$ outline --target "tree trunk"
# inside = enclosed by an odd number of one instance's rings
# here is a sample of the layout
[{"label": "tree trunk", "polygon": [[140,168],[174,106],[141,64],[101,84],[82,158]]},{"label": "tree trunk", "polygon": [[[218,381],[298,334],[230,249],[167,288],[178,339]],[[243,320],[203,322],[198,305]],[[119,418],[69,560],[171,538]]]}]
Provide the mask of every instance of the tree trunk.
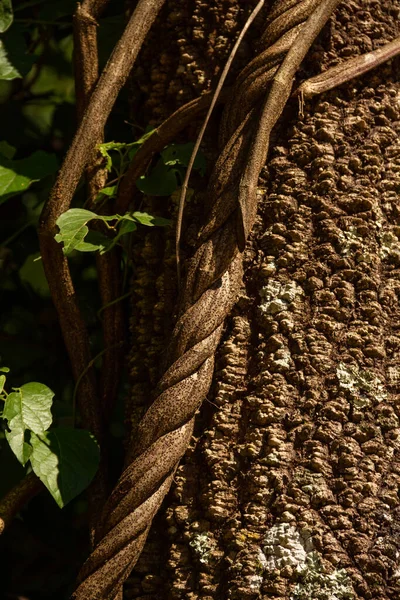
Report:
[{"label": "tree trunk", "polygon": [[[259,182],[260,200],[258,218],[245,253],[245,283],[219,349],[213,387],[199,414],[192,443],[175,476],[174,485],[152,527],[145,549],[125,588],[126,599],[217,600],[259,598],[275,600],[398,599],[400,595],[399,406],[400,352],[400,200],[400,60],[396,59],[360,78],[306,102],[302,116],[296,98],[290,101],[274,132],[266,167]],[[212,87],[251,8],[242,0],[171,0],[150,36],[134,78],[147,98],[140,108],[143,120],[161,121],[178,106]],[[142,414],[159,373],[162,351],[172,324],[174,288],[171,237],[163,244],[152,234],[133,251],[136,268],[132,322],[133,343],[131,355],[133,394],[130,419]],[[399,0],[349,0],[342,2],[303,63],[299,81],[355,55],[373,50],[399,35]],[[234,67],[231,78],[248,62],[257,39],[257,21],[249,34]],[[211,160],[218,151],[212,126],[205,146]],[[193,220],[201,208],[201,194],[188,211]],[[189,216],[186,229],[189,239],[191,229]]]}]

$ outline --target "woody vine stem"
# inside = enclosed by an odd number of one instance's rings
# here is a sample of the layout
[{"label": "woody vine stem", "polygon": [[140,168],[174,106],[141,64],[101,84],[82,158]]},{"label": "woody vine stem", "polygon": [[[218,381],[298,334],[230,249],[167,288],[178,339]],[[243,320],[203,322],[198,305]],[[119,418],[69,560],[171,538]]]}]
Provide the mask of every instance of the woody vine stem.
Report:
[{"label": "woody vine stem", "polygon": [[[226,317],[234,305],[242,278],[242,253],[256,217],[258,177],[267,157],[270,133],[292,93],[295,74],[314,40],[341,0],[319,0],[295,3],[291,0],[278,0],[267,14],[257,55],[239,75],[230,93],[222,92],[219,101],[226,101],[220,129],[221,152],[209,181],[205,222],[199,232],[197,250],[185,264],[178,318],[167,353],[168,366],[157,387],[156,399],[142,419],[128,447],[124,471],[101,510],[92,510],[93,551],[81,569],[73,599],[110,600],[121,597],[122,585],[140,555],[153,518],[170,486],[175,471],[190,441],[196,412],[208,392],[213,374],[214,358]],[[86,0],[78,9],[75,18],[76,69],[80,124],[41,218],[40,239],[43,262],[76,381],[81,381],[78,391],[78,404],[85,427],[91,429],[101,443],[103,455],[102,469],[90,492],[93,507],[101,507],[107,496],[106,455],[104,440],[104,428],[115,397],[115,389],[109,387],[99,400],[85,324],[77,302],[67,261],[54,239],[57,218],[68,209],[80,178],[85,169],[89,198],[93,198],[103,181],[95,150],[118,93],[128,76],[149,30],[165,0],[139,0],[126,28],[97,82],[97,60],[93,66],[89,59],[96,55],[96,21],[108,0]],[[182,107],[155,131],[136,155],[120,187],[117,202],[118,210],[127,206],[134,183],[152,156],[174,138],[192,119],[210,106],[213,97],[209,94]],[[383,48],[343,64],[300,87],[298,91],[302,99],[339,85],[399,53],[400,43],[399,38]],[[107,347],[111,347],[121,340],[122,316],[117,302],[120,286],[115,276],[116,256],[98,262],[100,289],[104,304],[109,305],[102,324]],[[37,482],[31,477],[18,495],[18,487],[0,506],[4,527],[13,514],[13,508],[38,490]],[[114,363],[110,356],[108,369],[119,376],[120,355]]]}]

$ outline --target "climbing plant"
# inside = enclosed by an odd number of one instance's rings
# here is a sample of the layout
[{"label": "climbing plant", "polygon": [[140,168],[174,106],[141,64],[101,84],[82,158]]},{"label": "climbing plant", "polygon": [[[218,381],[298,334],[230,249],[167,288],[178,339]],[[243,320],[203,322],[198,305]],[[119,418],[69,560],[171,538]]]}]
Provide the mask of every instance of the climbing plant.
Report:
[{"label": "climbing plant", "polygon": [[[125,2],[52,0],[0,1],[0,102],[3,108],[0,140],[1,294],[4,307],[1,317],[0,351],[1,415],[0,448],[4,476],[1,480],[0,531],[18,532],[17,518],[24,538],[31,539],[30,522],[40,522],[40,538],[56,549],[66,577],[48,584],[46,572],[40,582],[10,583],[10,596],[40,592],[57,597],[112,599],[121,597],[121,588],[140,555],[153,519],[173,482],[174,475],[192,437],[196,415],[210,388],[216,354],[226,319],[235,305],[242,283],[243,253],[256,220],[260,192],[257,181],[267,160],[272,131],[289,101],[302,111],[312,96],[328,91],[399,54],[399,38],[368,53],[366,58],[356,56],[302,83],[296,79],[303,60],[337,8],[340,0],[307,2],[279,1],[272,6],[263,0],[244,5],[244,33],[256,17],[258,43],[246,50],[250,58],[218,99],[209,91],[188,101],[160,123],[128,123],[130,91],[125,85],[148,35],[163,10],[165,0],[138,0],[126,11]],[[179,243],[187,182],[186,169],[192,167],[209,181],[205,201],[193,229],[188,261],[177,273],[177,301],[169,318],[174,326],[162,354],[161,376],[140,422],[123,413],[129,387],[125,365],[128,323],[124,310],[134,292],[135,272],[132,248],[144,244],[149,230],[170,244],[177,224],[175,256],[179,263]],[[225,105],[212,152],[217,157],[211,166],[185,135],[217,101]],[[294,599],[326,584],[325,566],[313,552],[304,552],[302,579],[293,589]],[[269,547],[293,534],[287,545],[302,543],[302,536],[288,523],[270,529]],[[203,531],[188,546],[205,562],[212,553],[213,545]],[[277,281],[271,288],[283,297],[267,299],[278,313],[293,301],[290,293]],[[338,568],[331,577],[343,598],[352,596],[352,588],[344,571]],[[321,129],[319,142],[332,141],[330,132]],[[264,557],[258,578],[272,561]],[[281,229],[271,237],[279,246]],[[126,421],[133,433],[124,439]],[[131,292],[126,288],[129,276],[133,282]],[[54,530],[62,542],[54,543]],[[175,199],[183,189],[178,207]]]}]

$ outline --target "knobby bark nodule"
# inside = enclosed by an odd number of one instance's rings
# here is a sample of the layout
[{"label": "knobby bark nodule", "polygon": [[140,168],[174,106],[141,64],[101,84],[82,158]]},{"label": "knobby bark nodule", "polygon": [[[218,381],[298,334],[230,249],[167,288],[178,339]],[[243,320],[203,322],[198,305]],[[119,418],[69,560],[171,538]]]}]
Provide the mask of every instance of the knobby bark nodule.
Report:
[{"label": "knobby bark nodule", "polygon": [[[173,487],[161,514],[157,517],[135,570],[125,585],[127,598],[297,598],[398,598],[399,591],[398,428],[398,312],[399,158],[398,127],[400,108],[398,60],[361,79],[306,103],[301,116],[291,101],[273,135],[267,167],[262,171],[258,186],[259,208],[252,234],[244,254],[245,279],[217,354],[217,371],[210,401],[200,412],[188,452],[175,473]],[[129,469],[123,475],[106,510],[98,547],[84,568],[76,597],[112,598],[115,589],[110,571],[118,568],[117,582],[126,577],[149,531],[147,512],[154,514],[169,487],[181,450],[172,451],[177,441],[161,421],[154,433],[151,410],[146,424],[132,427],[136,440],[136,481],[143,477],[154,495],[149,498],[141,485],[132,490]],[[150,41],[143,58],[156,85],[138,81],[149,92],[148,110],[158,120],[166,106],[202,90],[214,73],[224,33],[229,41],[241,4],[231,3],[228,11],[215,7],[211,24],[205,3],[195,2],[193,39],[182,36],[191,8],[178,1],[164,14],[161,26],[167,40],[181,32],[176,56],[154,56]],[[145,379],[156,382],[160,353],[163,346],[161,301],[168,299],[170,256],[161,264],[158,243],[148,239],[142,252],[136,248],[138,271],[133,293],[146,299],[132,319],[134,338],[131,356],[134,393],[130,413],[137,415],[149,404]],[[368,52],[398,36],[399,9],[394,2],[342,2],[305,61],[301,75],[309,76],[357,53]],[[221,144],[227,144],[235,122],[241,123],[251,102],[245,106],[228,105],[222,120]],[[197,383],[205,396],[211,377],[206,357]],[[190,293],[197,299],[207,286],[203,277],[196,277]],[[180,380],[170,369],[161,381],[161,392]],[[190,335],[171,352],[177,363],[183,348],[190,348]],[[190,438],[191,429],[183,427],[178,445],[183,448]],[[158,484],[155,461],[165,468],[164,480]],[[207,308],[210,322],[218,308],[211,297]],[[276,3],[274,17],[283,21],[279,6],[297,3]],[[214,224],[202,234],[205,240],[221,217],[214,213]],[[217,323],[211,343],[218,344],[221,325]],[[182,404],[170,402],[169,411],[184,410]],[[181,376],[189,368],[182,362],[176,368]],[[112,549],[114,533],[119,534],[119,547]],[[208,357],[199,341],[196,354]],[[315,8],[317,2],[302,2],[301,7]],[[159,446],[157,455],[148,450],[153,443]],[[251,86],[239,78],[236,88]],[[97,589],[96,571],[104,578]],[[157,277],[142,274],[145,266]],[[219,38],[211,35],[218,23]],[[207,386],[200,382],[207,370]],[[295,17],[289,26],[300,26]],[[131,506],[137,511],[132,523]],[[162,418],[172,419],[167,409]],[[134,359],[141,355],[141,368]]]}]

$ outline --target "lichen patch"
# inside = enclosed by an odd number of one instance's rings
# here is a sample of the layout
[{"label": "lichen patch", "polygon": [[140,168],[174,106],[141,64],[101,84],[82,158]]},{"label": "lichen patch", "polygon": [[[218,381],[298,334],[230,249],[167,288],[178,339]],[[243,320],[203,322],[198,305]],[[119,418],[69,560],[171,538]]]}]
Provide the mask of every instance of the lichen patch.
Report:
[{"label": "lichen patch", "polygon": [[339,363],[336,372],[340,387],[349,392],[353,403],[357,408],[363,408],[369,406],[373,398],[377,401],[381,401],[386,398],[386,394],[384,386],[380,380],[372,371],[359,369],[357,365],[350,365]]},{"label": "lichen patch", "polygon": [[259,306],[262,313],[272,315],[289,310],[291,303],[303,296],[303,290],[296,282],[282,283],[277,280],[271,279],[266,286],[263,286],[260,291],[261,302]]},{"label": "lichen patch", "polygon": [[306,566],[302,575],[301,581],[297,583],[289,600],[350,600],[354,598],[354,590],[349,577],[344,569],[336,569],[331,573],[325,572],[318,555],[316,552],[312,552],[307,555]]},{"label": "lichen patch", "polygon": [[285,567],[289,566],[299,573],[301,573],[307,568],[307,553],[312,551],[312,542],[309,536],[305,535],[294,526],[287,523],[280,523],[270,528],[265,537],[263,551],[266,558],[265,570],[272,573],[281,570]]}]

